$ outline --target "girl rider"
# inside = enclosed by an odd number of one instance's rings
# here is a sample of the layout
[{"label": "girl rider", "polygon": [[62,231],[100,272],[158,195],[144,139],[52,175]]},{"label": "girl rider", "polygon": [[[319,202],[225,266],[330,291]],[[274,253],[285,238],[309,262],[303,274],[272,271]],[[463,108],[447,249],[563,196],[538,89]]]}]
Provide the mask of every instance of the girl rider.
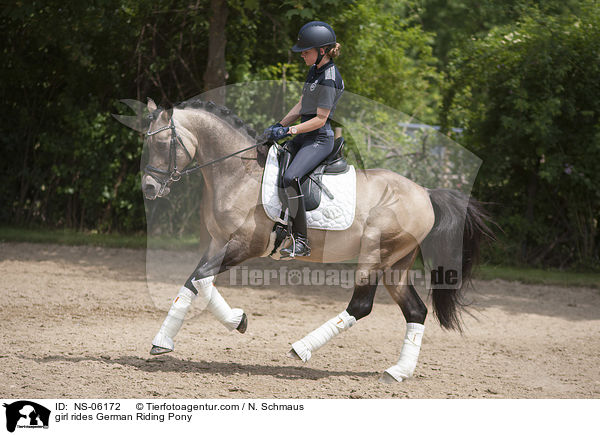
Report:
[{"label": "girl rider", "polygon": [[[340,46],[333,30],[326,22],[314,21],[306,24],[300,29],[296,44],[292,47],[292,51],[299,52],[307,65],[311,65],[305,82],[300,100],[279,123],[272,125],[265,132],[270,139],[276,141],[291,135],[297,135],[291,140],[292,152],[297,151],[283,177],[283,184],[288,200],[289,215],[292,220],[292,230],[294,243],[289,247],[281,250],[282,256],[310,256],[310,247],[308,242],[305,204],[300,185],[300,181],[304,175],[308,174],[332,152],[334,144],[334,133],[329,121],[334,112],[336,104],[345,87],[341,76],[332,59],[339,55]],[[300,117],[301,124],[291,125]]]}]

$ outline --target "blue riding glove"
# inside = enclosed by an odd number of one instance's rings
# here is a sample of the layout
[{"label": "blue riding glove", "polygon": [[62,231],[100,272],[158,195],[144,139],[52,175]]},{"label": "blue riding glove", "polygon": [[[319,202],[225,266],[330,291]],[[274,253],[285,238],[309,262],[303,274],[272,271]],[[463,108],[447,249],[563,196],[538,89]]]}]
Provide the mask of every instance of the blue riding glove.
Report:
[{"label": "blue riding glove", "polygon": [[272,132],[274,129],[282,127],[283,126],[279,123],[277,123],[270,126],[264,130],[263,135],[267,140],[271,140],[272,134]]},{"label": "blue riding glove", "polygon": [[280,126],[272,129],[270,139],[274,141],[278,141],[286,137],[291,136],[289,132],[289,127],[284,127]]}]

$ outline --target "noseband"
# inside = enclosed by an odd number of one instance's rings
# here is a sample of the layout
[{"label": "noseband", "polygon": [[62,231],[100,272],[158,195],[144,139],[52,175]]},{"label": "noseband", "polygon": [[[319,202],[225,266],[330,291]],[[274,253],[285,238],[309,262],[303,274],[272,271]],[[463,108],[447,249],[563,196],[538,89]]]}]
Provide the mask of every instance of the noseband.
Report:
[{"label": "noseband", "polygon": [[160,188],[157,197],[163,196],[164,192],[172,183],[180,180],[182,176],[192,173],[204,167],[244,152],[262,144],[260,142],[228,155],[224,156],[201,165],[189,166],[180,171],[177,169],[177,145],[181,146],[190,160],[193,161],[193,158],[187,149],[184,145],[182,140],[177,133],[175,125],[173,121],[173,116],[171,115],[169,124],[156,130],[147,132],[145,136],[149,137],[166,130],[170,128],[171,132],[169,154],[169,169],[165,170],[148,165],[145,168],[144,172],[155,180],[160,184]]}]

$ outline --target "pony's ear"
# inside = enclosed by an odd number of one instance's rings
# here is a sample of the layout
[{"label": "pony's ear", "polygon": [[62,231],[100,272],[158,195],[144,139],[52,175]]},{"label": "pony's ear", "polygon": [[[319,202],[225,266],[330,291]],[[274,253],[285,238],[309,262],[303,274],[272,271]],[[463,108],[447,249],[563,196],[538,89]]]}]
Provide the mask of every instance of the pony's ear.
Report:
[{"label": "pony's ear", "polygon": [[129,107],[139,116],[144,116],[148,114],[146,106],[143,102],[137,100],[131,99],[123,99],[118,101],[122,102],[121,103],[125,104]]},{"label": "pony's ear", "polygon": [[149,112],[152,112],[156,110],[157,108],[157,106],[155,102],[150,98],[148,98],[147,108]]},{"label": "pony's ear", "polygon": [[125,100],[121,100],[119,101],[130,107],[136,114],[135,116],[130,116],[113,114],[112,116],[120,122],[130,128],[142,133],[146,132],[149,126],[150,122],[148,115],[147,108],[145,104],[141,102],[136,100],[127,99]]}]

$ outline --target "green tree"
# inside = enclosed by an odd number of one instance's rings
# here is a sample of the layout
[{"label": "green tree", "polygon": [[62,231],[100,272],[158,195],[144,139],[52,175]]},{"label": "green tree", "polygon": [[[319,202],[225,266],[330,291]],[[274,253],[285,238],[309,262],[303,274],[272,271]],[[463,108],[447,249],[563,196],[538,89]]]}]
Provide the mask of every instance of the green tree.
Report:
[{"label": "green tree", "polygon": [[499,219],[506,232],[506,249],[502,255],[529,263],[562,266],[571,264],[598,265],[598,217],[600,213],[600,192],[597,188],[600,178],[597,168],[600,157],[600,103],[598,99],[600,68],[600,12],[594,1],[583,1],[580,14],[551,15],[536,8],[529,8],[516,23],[496,28],[480,39],[476,39],[454,51],[449,66],[452,79],[450,89],[455,98],[444,108],[452,123],[459,123],[465,127],[464,143],[484,160],[479,177],[478,194],[481,198],[499,203]]},{"label": "green tree", "polygon": [[338,39],[342,44],[342,54],[337,62],[340,66],[348,90],[355,93],[382,103],[429,123],[435,123],[440,96],[439,88],[441,76],[436,69],[436,60],[432,54],[433,34],[424,32],[414,16],[409,16],[405,2],[360,0],[338,14],[333,20],[337,33]]},{"label": "green tree", "polygon": [[2,220],[23,224],[33,222],[81,228],[97,227],[120,228],[128,225],[124,213],[143,222],[143,210],[131,194],[137,182],[127,175],[136,169],[139,159],[132,133],[124,131],[107,119],[115,95],[132,93],[135,75],[129,74],[124,81],[125,70],[131,66],[130,47],[135,45],[135,19],[122,2],[106,0],[91,5],[51,1],[39,2],[28,1],[16,3],[3,8],[0,23],[3,35],[2,50],[4,60],[0,69],[1,82],[3,135],[0,139],[4,157],[1,164],[5,179],[0,191],[8,206],[2,208]]}]

